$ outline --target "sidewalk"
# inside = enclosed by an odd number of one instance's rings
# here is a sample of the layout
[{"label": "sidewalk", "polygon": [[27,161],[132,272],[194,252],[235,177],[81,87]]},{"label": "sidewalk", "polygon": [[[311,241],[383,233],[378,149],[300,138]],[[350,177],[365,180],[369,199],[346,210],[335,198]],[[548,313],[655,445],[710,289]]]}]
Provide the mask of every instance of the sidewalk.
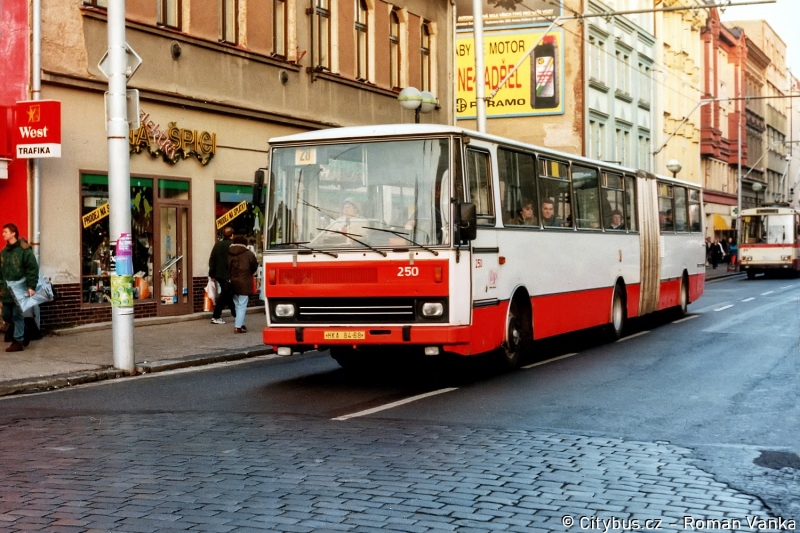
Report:
[{"label": "sidewalk", "polygon": [[[234,334],[233,318],[227,312],[223,313],[224,325],[214,325],[210,323],[211,312],[197,313],[189,316],[137,319],[134,329],[134,344],[136,375],[178,368],[247,358],[272,353],[272,348],[262,344],[262,331],[265,321],[263,307],[249,308],[246,321],[249,331],[244,334]],[[110,322],[48,332],[41,340],[33,341],[21,352],[6,353],[0,350],[0,396],[56,388],[124,376],[126,372],[113,368],[112,330]],[[0,346],[4,350],[8,344],[4,343]]]},{"label": "sidewalk", "polygon": [[[263,307],[249,308],[246,322],[250,330],[245,334],[233,334],[233,318],[227,312],[222,315],[227,323],[223,325],[210,324],[211,312],[197,313],[189,316],[140,319],[136,321],[134,330],[135,374],[141,374],[253,357],[273,353],[272,348],[262,344],[262,329],[265,323]],[[7,353],[0,351],[0,397],[17,393],[57,388],[124,376],[124,371],[113,368],[112,336],[111,323],[102,323],[49,332],[43,339],[33,342],[22,352]],[[711,281],[733,276],[743,276],[744,272],[729,272],[724,264],[716,268],[706,267],[706,280]]]}]

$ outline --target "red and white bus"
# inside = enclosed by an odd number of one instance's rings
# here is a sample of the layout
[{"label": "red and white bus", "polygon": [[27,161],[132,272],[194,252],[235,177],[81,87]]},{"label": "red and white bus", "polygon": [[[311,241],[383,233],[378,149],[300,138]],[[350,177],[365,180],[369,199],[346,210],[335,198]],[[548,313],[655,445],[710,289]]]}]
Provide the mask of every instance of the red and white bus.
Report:
[{"label": "red and white bus", "polygon": [[343,366],[378,355],[389,347],[406,347],[431,356],[442,352],[469,355],[501,349],[511,367],[530,341],[605,324],[619,338],[627,319],[671,307],[684,311],[703,292],[705,255],[700,188],[695,185],[610,164],[455,127],[417,124],[330,129],[272,139],[264,259],[267,325],[262,340],[284,356],[309,349],[328,349]]},{"label": "red and white bus", "polygon": [[800,243],[797,238],[800,227],[800,212],[786,204],[742,210],[742,226],[743,230],[738,249],[740,268],[746,271],[748,278],[753,279],[757,273],[769,274],[781,272],[796,276],[800,273]]}]

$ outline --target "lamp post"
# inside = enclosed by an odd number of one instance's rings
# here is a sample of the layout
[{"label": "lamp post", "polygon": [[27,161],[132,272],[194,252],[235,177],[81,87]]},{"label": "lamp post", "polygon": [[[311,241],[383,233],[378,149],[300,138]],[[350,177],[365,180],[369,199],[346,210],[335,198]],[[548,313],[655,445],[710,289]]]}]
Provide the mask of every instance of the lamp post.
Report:
[{"label": "lamp post", "polygon": [[681,172],[682,167],[681,163],[675,159],[670,159],[667,163],[666,167],[672,174],[674,179],[676,179],[677,173]]},{"label": "lamp post", "polygon": [[438,104],[437,98],[430,91],[420,91],[414,87],[405,87],[399,94],[397,98],[400,106],[406,109],[415,111],[415,123],[420,123],[420,113],[428,113],[434,110]]}]

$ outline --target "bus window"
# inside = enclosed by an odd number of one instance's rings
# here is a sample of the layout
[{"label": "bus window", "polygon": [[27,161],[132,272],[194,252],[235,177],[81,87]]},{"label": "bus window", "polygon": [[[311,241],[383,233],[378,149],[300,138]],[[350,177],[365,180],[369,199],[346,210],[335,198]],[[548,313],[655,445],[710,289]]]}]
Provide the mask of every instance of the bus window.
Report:
[{"label": "bus window", "polygon": [[570,197],[569,176],[566,163],[543,159],[538,159],[539,178],[538,182],[540,197],[540,221],[544,227],[573,227]]},{"label": "bus window", "polygon": [[575,202],[575,211],[577,228],[600,229],[600,211],[598,189],[598,173],[597,169],[574,165],[571,168]]},{"label": "bus window", "polygon": [[535,184],[535,161],[532,155],[513,152],[500,148],[497,153],[498,159],[500,193],[503,219],[506,225],[539,226],[537,198]]},{"label": "bus window", "polygon": [[675,229],[679,232],[684,232],[688,231],[688,218],[687,211],[686,188],[677,186],[674,189],[674,208],[675,206],[674,217]]},{"label": "bus window", "polygon": [[603,173],[602,190],[603,211],[604,219],[604,227],[609,230],[613,230],[624,231],[626,227],[625,207],[625,192],[624,187],[625,183],[621,175],[610,173]]},{"label": "bus window", "polygon": [[701,232],[701,221],[700,198],[700,194],[698,190],[694,189],[689,189],[689,202],[688,206],[689,212],[689,219],[690,231],[694,233],[697,232]]},{"label": "bus window", "polygon": [[491,176],[489,168],[489,153],[469,149],[467,152],[467,171],[470,194],[470,201],[475,204],[479,224],[494,224],[494,210],[491,183]]},{"label": "bus window", "polygon": [[658,193],[659,222],[661,232],[675,232],[675,227],[673,215],[673,186],[663,183],[657,183]]},{"label": "bus window", "polygon": [[637,231],[638,229],[636,205],[636,179],[632,176],[625,176],[625,212],[627,228],[631,231]]}]

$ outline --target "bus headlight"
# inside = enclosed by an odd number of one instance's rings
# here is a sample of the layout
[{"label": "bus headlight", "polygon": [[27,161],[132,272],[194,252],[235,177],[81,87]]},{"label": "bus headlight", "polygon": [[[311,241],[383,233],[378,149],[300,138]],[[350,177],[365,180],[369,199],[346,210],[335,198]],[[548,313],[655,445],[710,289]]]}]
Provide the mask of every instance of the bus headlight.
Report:
[{"label": "bus headlight", "polygon": [[422,305],[422,315],[425,317],[439,317],[443,316],[444,311],[444,307],[442,303],[436,302],[427,302]]},{"label": "bus headlight", "polygon": [[295,316],[295,308],[294,304],[288,303],[284,303],[280,304],[276,304],[274,312],[276,317],[285,318],[289,318]]}]

